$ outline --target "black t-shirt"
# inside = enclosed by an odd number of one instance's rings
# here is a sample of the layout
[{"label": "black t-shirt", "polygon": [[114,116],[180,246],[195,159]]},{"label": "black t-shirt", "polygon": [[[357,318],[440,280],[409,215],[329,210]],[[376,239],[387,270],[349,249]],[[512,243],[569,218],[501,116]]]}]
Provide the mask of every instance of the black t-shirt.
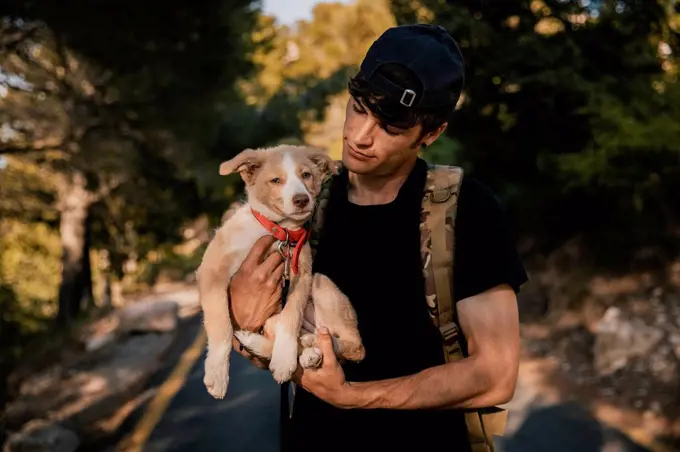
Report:
[{"label": "black t-shirt", "polygon": [[[360,206],[347,201],[347,172],[335,178],[313,269],[330,277],[350,299],[357,313],[359,329],[366,349],[366,357],[362,362],[343,365],[347,381],[372,381],[409,375],[444,363],[441,338],[431,320],[426,306],[419,241],[420,210],[427,168],[426,163],[420,158],[393,202],[384,205]],[[298,387],[287,437],[294,446],[285,450],[312,450],[375,451],[377,447],[393,450],[428,450],[469,451],[463,413],[453,410],[338,410]],[[473,178],[464,177],[459,198],[456,224],[454,286],[455,302],[507,282],[517,291],[527,277],[519,258],[501,205],[493,193]]]}]

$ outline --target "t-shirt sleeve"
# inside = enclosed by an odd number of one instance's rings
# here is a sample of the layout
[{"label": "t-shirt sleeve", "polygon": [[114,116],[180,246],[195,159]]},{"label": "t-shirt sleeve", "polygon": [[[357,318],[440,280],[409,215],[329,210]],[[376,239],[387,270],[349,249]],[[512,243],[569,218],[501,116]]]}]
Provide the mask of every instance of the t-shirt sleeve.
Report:
[{"label": "t-shirt sleeve", "polygon": [[454,297],[456,302],[483,292],[501,284],[509,284],[517,293],[528,278],[517,249],[514,235],[506,213],[499,199],[489,189],[473,178],[463,180],[458,202],[455,230],[454,279]]}]

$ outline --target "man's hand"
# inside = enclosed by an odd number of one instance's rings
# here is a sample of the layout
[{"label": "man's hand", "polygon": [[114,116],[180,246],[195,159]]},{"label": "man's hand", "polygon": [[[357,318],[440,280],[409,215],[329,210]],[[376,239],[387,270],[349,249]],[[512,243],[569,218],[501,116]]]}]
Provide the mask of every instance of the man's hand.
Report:
[{"label": "man's hand", "polygon": [[317,397],[339,408],[343,408],[348,409],[353,407],[349,385],[346,382],[344,373],[336,358],[333,348],[333,343],[332,338],[328,330],[324,327],[318,328],[317,345],[321,350],[323,355],[323,362],[321,367],[317,369],[303,369],[300,365],[293,376],[293,380],[303,388]]},{"label": "man's hand", "polygon": [[264,260],[265,255],[276,239],[270,235],[266,235],[256,241],[253,247],[237,272],[233,276],[228,287],[231,311],[235,328],[254,332],[259,331],[267,319],[275,313],[280,305],[281,291],[281,279],[284,268],[282,256],[277,252],[273,252]]}]

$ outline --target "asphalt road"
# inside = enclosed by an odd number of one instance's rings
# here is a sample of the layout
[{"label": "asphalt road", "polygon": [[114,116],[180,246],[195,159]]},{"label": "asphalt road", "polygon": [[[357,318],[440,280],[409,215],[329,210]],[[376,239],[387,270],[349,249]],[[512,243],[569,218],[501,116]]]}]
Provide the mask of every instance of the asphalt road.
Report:
[{"label": "asphalt road", "polygon": [[[254,367],[235,352],[232,359],[230,388],[224,400],[215,400],[206,391],[202,381],[205,350],[194,362],[183,383],[165,409],[139,452],[251,452],[279,452],[279,387],[268,372]],[[646,450],[633,442],[620,432],[606,427],[595,420],[585,408],[575,404],[563,403],[544,406],[521,403],[510,411],[510,417],[522,414],[522,421],[497,442],[497,452],[600,452],[604,451],[629,452],[645,452]],[[183,321],[179,340],[164,367],[150,383],[150,387],[161,385],[171,374],[183,352],[190,348],[199,332],[200,318],[196,317]],[[141,409],[126,422],[119,434],[123,436],[132,432],[144,413]],[[530,384],[526,388],[520,385],[515,397],[519,401],[532,390]]]},{"label": "asphalt road", "polygon": [[205,350],[190,372],[183,387],[175,396],[149,438],[144,448],[144,452],[216,452],[220,451],[239,452],[253,451],[264,452],[278,452],[279,426],[279,387],[268,372],[254,367],[235,351],[232,356],[231,377],[227,396],[222,400],[217,400],[208,394],[203,383],[203,363],[205,356]]},{"label": "asphalt road", "polygon": [[[146,386],[149,391],[160,392],[168,381],[176,380],[181,387],[169,390],[171,400],[163,409],[153,408],[153,402],[145,404],[132,412],[115,434],[93,445],[82,452],[123,451],[148,452],[279,452],[279,412],[280,388],[267,371],[256,368],[248,363],[243,357],[233,352],[230,384],[226,398],[218,401],[208,394],[202,381],[205,348],[197,359],[190,359],[193,363],[187,374],[178,380],[176,374],[180,362],[195,345],[201,326],[200,314],[193,317],[181,320],[177,338],[162,367]],[[160,417],[151,427],[140,447],[129,448],[128,439],[140,430],[150,412]],[[147,424],[142,430],[149,429]]]}]

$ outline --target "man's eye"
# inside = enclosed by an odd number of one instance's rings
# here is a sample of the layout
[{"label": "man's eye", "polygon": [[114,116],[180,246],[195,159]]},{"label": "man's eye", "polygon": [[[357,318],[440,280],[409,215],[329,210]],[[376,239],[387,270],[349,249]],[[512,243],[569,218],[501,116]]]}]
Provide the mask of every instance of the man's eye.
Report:
[{"label": "man's eye", "polygon": [[395,136],[397,136],[403,133],[403,131],[399,129],[394,129],[387,127],[382,128],[390,135]]},{"label": "man's eye", "polygon": [[364,114],[365,112],[365,110],[364,109],[359,107],[357,104],[353,104],[353,107],[354,111],[360,114]]}]

